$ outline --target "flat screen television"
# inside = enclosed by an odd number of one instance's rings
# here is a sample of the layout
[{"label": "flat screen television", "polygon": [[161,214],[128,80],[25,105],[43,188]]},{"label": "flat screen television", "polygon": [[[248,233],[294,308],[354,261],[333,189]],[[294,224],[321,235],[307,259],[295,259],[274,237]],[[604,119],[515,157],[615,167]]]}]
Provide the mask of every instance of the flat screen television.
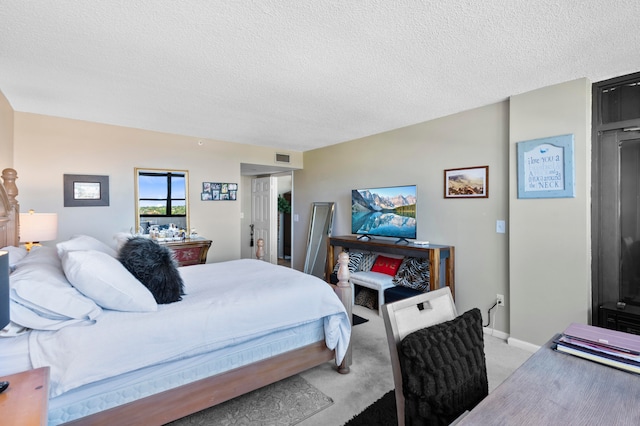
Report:
[{"label": "flat screen television", "polygon": [[351,220],[352,234],[370,237],[377,236],[398,238],[398,242],[417,238],[416,208],[417,202],[417,185],[407,185],[376,188],[356,189],[352,190]]}]

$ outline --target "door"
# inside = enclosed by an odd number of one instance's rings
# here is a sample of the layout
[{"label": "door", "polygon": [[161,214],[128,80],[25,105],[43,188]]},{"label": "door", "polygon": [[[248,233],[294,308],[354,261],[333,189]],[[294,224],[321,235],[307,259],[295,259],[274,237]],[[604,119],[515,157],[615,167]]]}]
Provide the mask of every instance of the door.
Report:
[{"label": "door", "polygon": [[619,130],[600,131],[596,147],[598,160],[596,179],[592,182],[597,198],[593,200],[595,209],[592,219],[595,235],[593,247],[595,290],[593,308],[594,316],[599,314],[599,304],[622,301],[633,304],[640,304],[640,235],[640,132]]},{"label": "door", "polygon": [[272,238],[273,234],[277,234],[277,207],[275,194],[277,189],[276,184],[276,179],[272,176],[252,179],[252,202],[251,202],[253,230],[254,234],[253,239],[256,245],[259,238],[264,241],[264,260],[277,265],[277,238]]},{"label": "door", "polygon": [[629,135],[632,139],[621,140],[619,149],[620,157],[619,189],[620,193],[620,242],[620,274],[619,301],[634,305],[640,305],[640,138],[640,132],[633,132]]}]

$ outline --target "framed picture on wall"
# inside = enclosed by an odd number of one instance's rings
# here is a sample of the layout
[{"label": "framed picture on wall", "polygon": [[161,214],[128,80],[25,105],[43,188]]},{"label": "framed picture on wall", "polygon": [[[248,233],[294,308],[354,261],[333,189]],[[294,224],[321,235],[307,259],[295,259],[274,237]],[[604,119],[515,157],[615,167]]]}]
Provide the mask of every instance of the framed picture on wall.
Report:
[{"label": "framed picture on wall", "polygon": [[233,201],[237,200],[237,196],[238,184],[236,183],[205,182],[203,182],[201,197],[201,201],[213,201],[228,200]]},{"label": "framed picture on wall", "polygon": [[476,166],[474,167],[461,168],[444,170],[444,198],[488,198],[489,194],[489,166]]},{"label": "framed picture on wall", "polygon": [[64,203],[64,207],[104,206],[109,206],[109,176],[91,175],[83,175],[63,174]]}]

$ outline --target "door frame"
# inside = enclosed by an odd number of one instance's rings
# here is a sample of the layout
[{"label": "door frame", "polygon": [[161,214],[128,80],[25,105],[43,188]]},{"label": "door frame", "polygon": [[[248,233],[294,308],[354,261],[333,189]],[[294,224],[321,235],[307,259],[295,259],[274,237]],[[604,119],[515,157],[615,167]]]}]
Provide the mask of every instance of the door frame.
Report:
[{"label": "door frame", "polygon": [[[245,196],[241,197],[243,203],[242,210],[243,212],[241,217],[242,227],[241,238],[242,240],[240,258],[250,258],[255,259],[257,246],[254,240],[254,246],[247,251],[250,241],[250,226],[253,222],[252,213],[253,211],[251,191],[251,184],[253,179],[257,177],[266,177],[270,176],[277,177],[290,174],[291,178],[291,192],[292,196],[291,205],[292,212],[291,229],[292,248],[290,261],[293,266],[295,254],[294,245],[295,221],[293,216],[294,208],[294,171],[297,169],[284,168],[263,173],[256,172],[255,174],[241,173],[243,178],[243,186],[247,188],[244,192]],[[278,236],[278,231],[277,226],[270,230],[270,238],[277,240]],[[277,207],[278,188],[274,188],[274,197],[272,201]],[[261,166],[251,165],[251,169],[255,169]],[[276,264],[277,262],[277,243],[276,245]],[[269,165],[264,167],[269,169]]]},{"label": "door frame", "polygon": [[[591,323],[598,326],[601,320],[599,307],[602,303],[607,302],[611,291],[607,292],[603,287],[610,278],[603,265],[604,262],[618,262],[611,256],[616,256],[618,261],[620,257],[620,249],[618,240],[617,253],[608,253],[606,247],[612,245],[603,240],[603,232],[616,232],[618,238],[620,234],[619,201],[619,188],[614,196],[604,193],[611,188],[601,188],[603,179],[612,179],[611,173],[618,174],[617,152],[614,160],[611,150],[603,149],[602,144],[605,139],[609,139],[609,143],[618,144],[624,140],[636,139],[640,137],[640,118],[603,124],[601,112],[601,91],[606,88],[636,81],[640,78],[640,73],[620,77],[592,84],[592,140],[591,153],[592,157],[591,168],[591,243],[592,247],[591,278]],[[611,208],[611,202],[615,203],[615,213]]]}]

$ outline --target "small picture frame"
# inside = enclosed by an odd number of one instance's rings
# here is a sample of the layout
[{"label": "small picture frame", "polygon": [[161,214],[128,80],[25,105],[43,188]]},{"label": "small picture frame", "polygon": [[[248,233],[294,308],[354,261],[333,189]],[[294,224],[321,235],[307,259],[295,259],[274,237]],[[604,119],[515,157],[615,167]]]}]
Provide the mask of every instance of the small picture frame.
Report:
[{"label": "small picture frame", "polygon": [[488,198],[489,194],[489,166],[477,166],[471,167],[444,170],[444,198]]},{"label": "small picture frame", "polygon": [[109,176],[95,175],[85,175],[63,174],[64,203],[64,207],[109,206]]}]

